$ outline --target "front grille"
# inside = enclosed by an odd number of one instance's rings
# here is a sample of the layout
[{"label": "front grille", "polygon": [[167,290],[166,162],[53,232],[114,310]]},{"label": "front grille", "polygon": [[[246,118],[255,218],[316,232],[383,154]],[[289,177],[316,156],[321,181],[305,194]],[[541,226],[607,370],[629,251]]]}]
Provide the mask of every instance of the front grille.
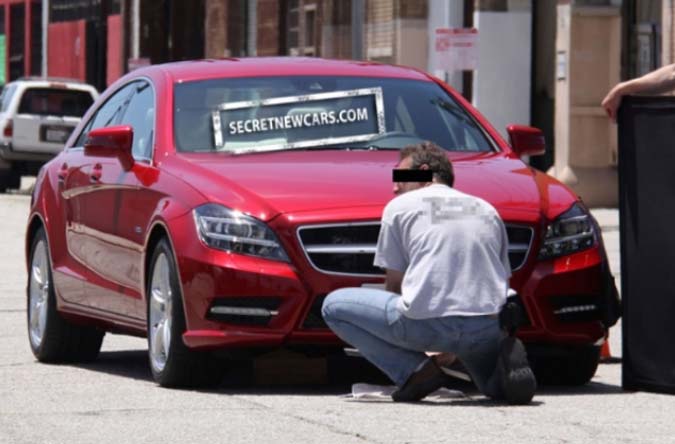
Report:
[{"label": "front grille", "polygon": [[358,223],[338,225],[330,225],[303,227],[298,229],[298,235],[302,246],[310,262],[317,270],[331,274],[342,274],[364,276],[379,276],[383,274],[381,269],[374,266],[373,262],[380,225],[377,221],[369,223]]},{"label": "front grille", "polygon": [[509,253],[508,251],[509,260],[512,271],[517,270],[523,266],[527,258],[531,245],[534,230],[530,227],[509,224],[505,224],[509,243]]},{"label": "front grille", "polygon": [[[374,266],[373,262],[380,226],[378,222],[356,223],[299,227],[298,232],[298,237],[308,259],[314,268],[324,273],[361,276],[379,276],[383,274],[382,270]],[[512,271],[518,270],[526,261],[531,245],[533,234],[533,229],[526,226],[507,224],[506,228],[509,239],[509,258]]]}]

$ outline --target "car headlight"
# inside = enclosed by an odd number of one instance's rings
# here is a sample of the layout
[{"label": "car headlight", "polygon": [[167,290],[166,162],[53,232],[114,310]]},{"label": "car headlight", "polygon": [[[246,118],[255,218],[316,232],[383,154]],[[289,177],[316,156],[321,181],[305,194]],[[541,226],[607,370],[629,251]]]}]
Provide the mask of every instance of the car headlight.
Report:
[{"label": "car headlight", "polygon": [[547,227],[545,238],[539,253],[539,259],[548,259],[560,256],[567,255],[592,247],[595,243],[597,234],[596,225],[592,217],[582,205],[576,203],[568,210],[562,214]]},{"label": "car headlight", "polygon": [[258,256],[270,259],[289,262],[289,258],[272,230],[262,222],[252,217],[217,204],[207,204],[196,208],[193,212],[198,233],[202,241],[207,245],[213,248],[243,254]]}]

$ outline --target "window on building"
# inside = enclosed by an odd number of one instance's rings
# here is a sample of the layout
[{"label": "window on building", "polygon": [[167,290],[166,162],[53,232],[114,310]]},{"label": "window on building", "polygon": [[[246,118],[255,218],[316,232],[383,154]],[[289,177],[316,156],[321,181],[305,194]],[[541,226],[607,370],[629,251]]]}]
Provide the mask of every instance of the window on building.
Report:
[{"label": "window on building", "polygon": [[288,25],[287,30],[287,44],[289,55],[295,56],[300,55],[300,50],[299,33],[300,28],[299,19],[299,0],[288,0],[287,21]]},{"label": "window on building", "polygon": [[305,15],[304,26],[304,33],[305,37],[304,42],[304,55],[316,55],[316,3],[311,5],[306,5],[304,15]]}]

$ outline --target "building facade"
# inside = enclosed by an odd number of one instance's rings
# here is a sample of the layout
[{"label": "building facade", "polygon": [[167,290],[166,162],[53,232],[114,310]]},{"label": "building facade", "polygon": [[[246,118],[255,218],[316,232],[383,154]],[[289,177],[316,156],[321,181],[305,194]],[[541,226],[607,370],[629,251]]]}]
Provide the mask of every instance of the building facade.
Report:
[{"label": "building facade", "polygon": [[[615,82],[642,74],[663,64],[675,62],[675,9],[673,0],[0,0],[0,69],[2,83],[26,75],[44,74],[81,79],[103,89],[125,72],[147,64],[203,58],[287,55],[365,60],[413,66],[445,79],[467,98],[506,136],[505,126],[510,123],[529,124],[543,129],[548,142],[547,155],[528,160],[533,166],[551,174],[572,187],[591,206],[617,206],[617,152],[616,127],[607,120],[599,103]],[[436,30],[442,28],[473,28],[477,29],[476,69],[460,71],[447,67],[436,48]]]},{"label": "building facade", "polygon": [[0,83],[4,84],[10,80],[23,76],[32,75],[40,75],[42,67],[42,3],[38,0],[0,0],[0,61]]}]

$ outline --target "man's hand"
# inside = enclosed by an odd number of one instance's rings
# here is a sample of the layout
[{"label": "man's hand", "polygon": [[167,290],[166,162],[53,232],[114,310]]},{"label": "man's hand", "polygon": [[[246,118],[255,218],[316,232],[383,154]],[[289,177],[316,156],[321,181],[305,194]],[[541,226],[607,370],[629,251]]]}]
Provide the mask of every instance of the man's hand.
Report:
[{"label": "man's hand", "polygon": [[401,284],[404,276],[404,272],[399,271],[390,269],[386,269],[385,286],[385,290],[391,292],[398,294],[401,294]]},{"label": "man's hand", "polygon": [[675,64],[670,64],[648,73],[638,78],[619,83],[611,90],[603,100],[601,104],[611,119],[616,122],[617,113],[623,96],[637,94],[659,94],[672,91],[675,87]]},{"label": "man's hand", "polygon": [[605,110],[608,116],[612,121],[616,122],[617,114],[618,109],[621,103],[621,100],[624,94],[625,87],[624,83],[619,83],[611,90],[603,100],[601,104]]},{"label": "man's hand", "polygon": [[426,354],[434,359],[435,363],[440,367],[444,367],[448,368],[456,361],[457,357],[454,353],[444,352],[426,352]]}]

